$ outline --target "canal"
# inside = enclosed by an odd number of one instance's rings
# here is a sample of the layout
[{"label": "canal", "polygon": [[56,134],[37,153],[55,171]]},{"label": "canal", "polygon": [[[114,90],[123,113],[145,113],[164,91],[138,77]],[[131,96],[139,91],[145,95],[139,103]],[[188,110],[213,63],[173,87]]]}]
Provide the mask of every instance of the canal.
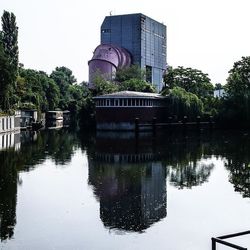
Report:
[{"label": "canal", "polygon": [[[38,132],[23,132],[7,139],[3,135],[0,139],[0,207],[0,249],[36,250],[69,249],[78,249],[97,250],[101,249],[186,250],[211,250],[211,237],[249,230],[250,212],[250,131],[233,131],[206,133],[194,133],[180,134],[158,133],[154,136],[145,133],[136,137],[134,133],[118,133],[104,132],[92,133],[80,131],[74,132],[67,128],[56,130],[46,130]],[[250,235],[229,240],[246,247],[250,247]],[[228,248],[220,246],[219,250]]]}]

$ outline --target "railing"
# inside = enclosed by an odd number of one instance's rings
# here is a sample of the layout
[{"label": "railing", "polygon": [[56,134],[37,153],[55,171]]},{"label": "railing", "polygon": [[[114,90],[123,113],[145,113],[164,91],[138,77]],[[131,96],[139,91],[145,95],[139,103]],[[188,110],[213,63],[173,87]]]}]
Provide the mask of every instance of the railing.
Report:
[{"label": "railing", "polygon": [[242,250],[247,250],[247,248],[243,247],[240,246],[226,241],[223,239],[231,238],[244,235],[249,234],[250,234],[250,231],[243,231],[245,232],[241,232],[233,234],[225,235],[217,237],[213,237],[211,238],[212,242],[212,250],[216,250],[216,243],[222,244],[230,247],[235,249]]}]

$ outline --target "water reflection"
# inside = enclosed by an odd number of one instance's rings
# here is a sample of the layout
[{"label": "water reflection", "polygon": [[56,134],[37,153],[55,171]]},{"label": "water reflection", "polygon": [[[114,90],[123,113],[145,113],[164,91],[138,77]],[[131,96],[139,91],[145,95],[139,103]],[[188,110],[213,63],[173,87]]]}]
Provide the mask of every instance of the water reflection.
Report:
[{"label": "water reflection", "polygon": [[224,153],[225,157],[225,165],[229,172],[229,180],[234,186],[235,191],[241,193],[244,198],[250,197],[250,139],[249,134],[245,132],[239,135],[238,134],[234,134],[224,140],[224,147],[226,146],[227,154]]},{"label": "water reflection", "polygon": [[5,150],[12,148],[16,149],[14,150],[19,150],[20,148],[21,143],[20,142],[20,131],[16,131],[18,132],[1,133],[0,134],[0,151]]},{"label": "water reflection", "polygon": [[[51,130],[49,131],[44,131],[38,132],[28,131],[22,132],[18,135],[15,134],[6,136],[6,134],[0,135],[3,137],[8,138],[7,143],[4,144],[7,146],[0,151],[0,230],[1,242],[12,237],[14,233],[14,229],[16,222],[16,213],[17,193],[18,183],[20,186],[22,182],[19,178],[19,171],[29,171],[36,167],[38,163],[42,163],[47,158],[51,158],[56,164],[65,165],[70,161],[74,151],[74,147],[77,145],[76,140],[76,135],[66,130],[57,131]],[[19,146],[17,151],[14,142],[21,143],[21,147]],[[8,139],[13,137],[12,144],[10,139]]]},{"label": "water reflection", "polygon": [[51,159],[54,165],[58,167],[66,167],[70,163],[76,148],[80,147],[87,152],[89,165],[88,180],[93,192],[100,204],[100,217],[105,227],[124,231],[145,232],[147,228],[167,217],[167,194],[166,177],[170,184],[178,189],[189,188],[200,185],[208,181],[215,166],[207,160],[212,156],[223,157],[230,180],[236,191],[241,193],[243,197],[250,197],[250,138],[248,134],[239,132],[233,133],[217,133],[206,135],[190,135],[186,136],[174,134],[157,135],[153,137],[149,134],[141,134],[137,139],[133,133],[98,133],[96,137],[89,135],[85,132],[73,133],[66,129],[34,132],[24,132],[18,137],[4,137],[3,141],[8,143],[0,152],[0,236],[2,241],[13,237],[16,220],[17,188],[22,183],[18,172],[31,171],[47,159]]},{"label": "water reflection", "polygon": [[208,180],[214,165],[200,160],[204,158],[205,148],[200,137],[196,137],[188,139],[181,134],[179,135],[164,136],[160,135],[154,137],[150,134],[140,134],[139,138],[135,137],[135,133],[126,133],[98,132],[96,139],[89,148],[89,183],[93,186],[93,190],[100,203],[100,216],[105,226],[109,228],[115,228],[130,231],[143,231],[154,223],[166,217],[167,213],[167,203],[166,176],[168,175],[171,184],[179,188],[190,188],[194,186],[200,185]]},{"label": "water reflection", "polygon": [[166,217],[166,169],[160,161],[154,160],[157,158],[151,147],[148,146],[148,141],[143,138],[138,144],[130,134],[124,135],[121,134],[116,137],[112,137],[112,134],[107,134],[107,137],[103,136],[97,137],[94,149],[90,154],[89,161],[89,182],[93,187],[94,192],[100,203],[100,217],[106,227],[129,231],[136,231],[140,232],[144,230],[154,223]]},{"label": "water reflection", "polygon": [[16,166],[17,162],[16,163],[15,152],[16,151],[13,150],[9,151],[1,151],[0,154],[1,163],[0,166],[0,234],[1,240],[5,240],[12,237],[14,233],[14,227],[16,223],[16,214],[17,192],[18,174]]}]

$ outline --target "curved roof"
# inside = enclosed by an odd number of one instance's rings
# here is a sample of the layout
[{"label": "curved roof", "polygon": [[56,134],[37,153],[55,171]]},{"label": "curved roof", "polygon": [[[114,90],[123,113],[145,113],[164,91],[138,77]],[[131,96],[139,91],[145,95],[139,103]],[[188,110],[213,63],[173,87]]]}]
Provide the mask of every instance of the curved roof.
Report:
[{"label": "curved roof", "polygon": [[160,95],[162,94],[152,93],[139,92],[133,91],[121,91],[119,92],[115,92],[110,94],[106,94],[99,96],[94,97],[94,99],[111,98],[141,98],[158,99],[164,99],[167,97]]},{"label": "curved roof", "polygon": [[131,65],[131,56],[127,50],[121,47],[116,46],[111,44],[102,44],[98,46],[97,46],[95,50],[92,58],[89,62],[89,63],[96,60],[104,61],[108,62],[112,64],[117,68],[122,68],[127,67]]}]

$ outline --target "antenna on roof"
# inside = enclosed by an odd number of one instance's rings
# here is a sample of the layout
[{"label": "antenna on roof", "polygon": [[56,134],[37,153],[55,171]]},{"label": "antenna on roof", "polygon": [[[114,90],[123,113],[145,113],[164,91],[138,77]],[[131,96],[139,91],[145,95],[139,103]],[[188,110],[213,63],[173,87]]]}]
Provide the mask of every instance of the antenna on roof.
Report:
[{"label": "antenna on roof", "polygon": [[112,11],[109,12],[110,16],[112,16]]}]

